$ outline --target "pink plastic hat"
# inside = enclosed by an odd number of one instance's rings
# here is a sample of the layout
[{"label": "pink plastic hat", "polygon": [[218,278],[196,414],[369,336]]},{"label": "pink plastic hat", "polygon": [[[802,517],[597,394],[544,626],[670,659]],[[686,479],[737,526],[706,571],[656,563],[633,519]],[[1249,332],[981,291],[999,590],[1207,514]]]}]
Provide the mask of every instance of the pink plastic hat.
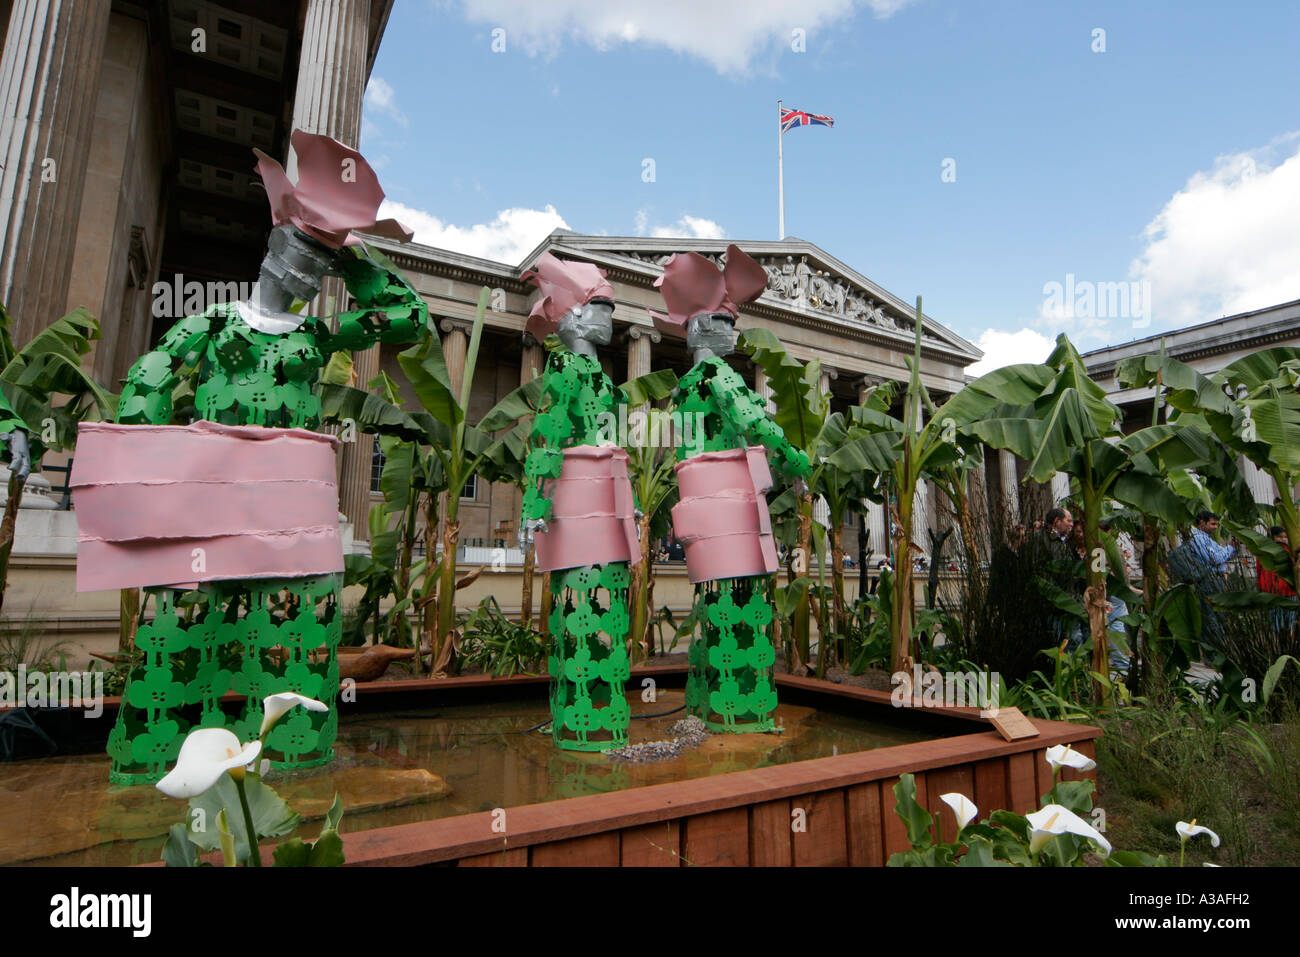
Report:
[{"label": "pink plastic hat", "polygon": [[590,263],[560,259],[545,251],[538,259],[533,268],[522,274],[521,279],[537,286],[543,294],[531,311],[525,327],[539,342],[558,330],[560,322],[567,313],[576,306],[582,306],[597,298],[614,299],[613,285],[605,278],[606,271]]},{"label": "pink plastic hat", "polygon": [[273,222],[277,225],[290,223],[303,233],[332,248],[360,244],[353,231],[375,234],[403,242],[412,240],[412,231],[393,219],[376,220],[377,211],[384,197],[374,170],[358,152],[328,136],[295,130],[290,139],[298,160],[298,183],[292,184],[279,163],[259,150],[253,150],[257,158],[257,170],[262,178],[271,207]]},{"label": "pink plastic hat", "polygon": [[685,335],[685,326],[690,317],[703,313],[729,312],[733,317],[738,315],[740,305],[754,301],[765,291],[768,276],[759,264],[735,245],[727,246],[725,267],[721,270],[710,260],[696,252],[674,254],[665,265],[663,275],[655,280],[668,307],[667,317],[648,309],[656,327],[662,332],[679,337]]}]

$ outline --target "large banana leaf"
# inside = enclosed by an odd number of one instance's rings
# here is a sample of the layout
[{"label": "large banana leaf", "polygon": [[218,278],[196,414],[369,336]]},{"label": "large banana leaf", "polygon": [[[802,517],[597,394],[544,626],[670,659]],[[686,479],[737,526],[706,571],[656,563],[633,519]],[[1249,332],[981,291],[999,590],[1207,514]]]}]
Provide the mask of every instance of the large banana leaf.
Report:
[{"label": "large banana leaf", "polygon": [[537,377],[526,382],[508,394],[489,410],[479,422],[476,428],[484,432],[493,432],[515,425],[519,420],[535,413],[543,391],[543,378]]},{"label": "large banana leaf", "polygon": [[398,361],[412,385],[423,408],[450,429],[454,429],[465,420],[465,413],[453,392],[440,343],[436,335],[428,333],[410,348],[399,353]]},{"label": "large banana leaf", "polygon": [[828,412],[828,398],[820,391],[820,361],[814,360],[805,365],[789,354],[779,339],[768,330],[756,326],[743,331],[739,338],[739,347],[764,371],[776,406],[775,419],[788,441],[810,454],[814,453],[818,434]]},{"label": "large banana leaf", "polygon": [[677,376],[672,370],[665,369],[655,371],[628,381],[619,387],[625,396],[629,405],[635,407],[648,402],[661,400],[670,397],[677,384]]},{"label": "large banana leaf", "polygon": [[407,412],[381,396],[350,386],[326,384],[321,387],[322,418],[335,423],[351,418],[362,431],[399,437],[407,441],[425,444],[431,444],[433,438],[418,420],[416,415]]}]

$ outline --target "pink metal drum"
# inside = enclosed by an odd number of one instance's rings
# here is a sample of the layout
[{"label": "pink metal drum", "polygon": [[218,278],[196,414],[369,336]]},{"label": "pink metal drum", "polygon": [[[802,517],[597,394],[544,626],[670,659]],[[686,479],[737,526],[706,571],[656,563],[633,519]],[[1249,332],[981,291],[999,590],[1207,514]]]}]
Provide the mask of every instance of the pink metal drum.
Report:
[{"label": "pink metal drum", "polygon": [[552,502],[552,514],[547,531],[535,533],[535,567],[543,572],[613,562],[639,562],[641,557],[637,536],[632,489],[627,475],[628,455],[623,449],[610,446],[584,446],[564,449],[561,476],[547,483],[545,492]]},{"label": "pink metal drum", "polygon": [[79,528],[77,591],[259,578],[296,578],[339,572],[344,568],[339,526],[335,454],[340,442],[334,437],[306,430],[222,425],[202,420],[189,426],[158,426],[81,423],[71,480]]},{"label": "pink metal drum", "polygon": [[774,573],[778,567],[778,558],[771,528],[770,515],[764,493],[773,484],[765,453],[762,446],[704,453],[679,462],[675,467],[680,491],[680,502],[671,510],[675,536],[684,545],[689,577],[693,583],[720,579]]}]

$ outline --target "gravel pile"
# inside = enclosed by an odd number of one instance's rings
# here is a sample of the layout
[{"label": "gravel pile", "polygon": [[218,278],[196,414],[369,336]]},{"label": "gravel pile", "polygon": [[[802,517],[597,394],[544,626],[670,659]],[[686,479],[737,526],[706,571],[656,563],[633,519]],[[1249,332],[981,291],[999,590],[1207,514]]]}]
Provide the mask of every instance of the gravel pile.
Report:
[{"label": "gravel pile", "polygon": [[670,759],[698,746],[711,736],[703,721],[698,716],[690,716],[675,723],[669,730],[669,734],[673,736],[671,740],[652,741],[603,752],[612,757],[636,763]]}]

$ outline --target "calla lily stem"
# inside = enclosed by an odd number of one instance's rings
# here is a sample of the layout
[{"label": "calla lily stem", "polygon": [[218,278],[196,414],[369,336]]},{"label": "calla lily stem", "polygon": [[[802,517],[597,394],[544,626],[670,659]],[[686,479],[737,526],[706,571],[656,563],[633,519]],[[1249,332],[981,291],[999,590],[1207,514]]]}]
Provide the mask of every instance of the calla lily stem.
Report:
[{"label": "calla lily stem", "polygon": [[242,774],[236,776],[232,774],[239,797],[245,824],[250,856],[249,866],[256,867],[261,867],[260,848],[257,834],[254,828],[249,804],[246,795],[244,779]]}]

